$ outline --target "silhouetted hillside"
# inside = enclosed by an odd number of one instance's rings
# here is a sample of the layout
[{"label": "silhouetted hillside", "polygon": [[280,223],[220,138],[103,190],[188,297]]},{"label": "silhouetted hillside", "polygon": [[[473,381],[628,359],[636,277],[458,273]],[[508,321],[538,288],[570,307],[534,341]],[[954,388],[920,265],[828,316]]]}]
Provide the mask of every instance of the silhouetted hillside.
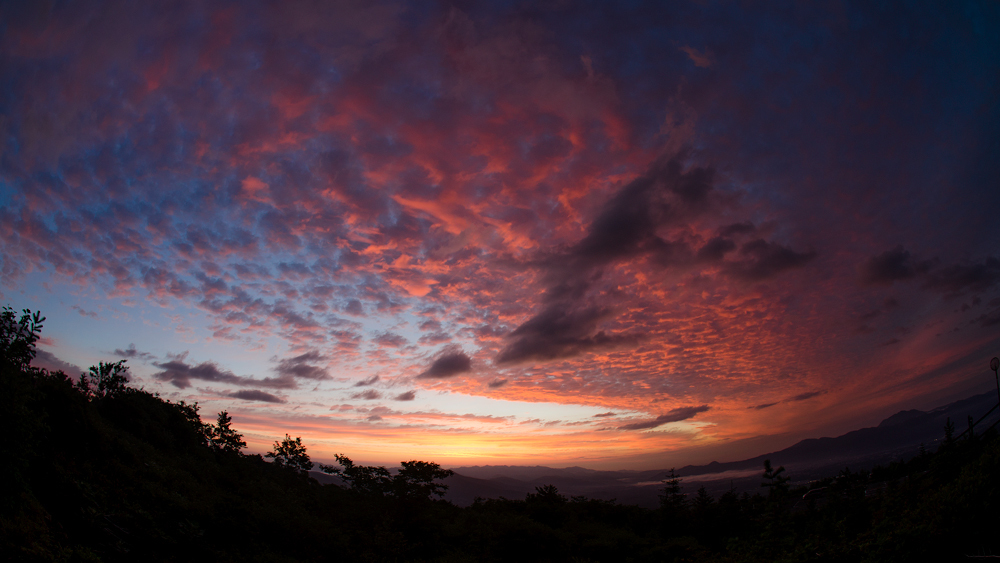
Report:
[{"label": "silhouetted hillside", "polygon": [[[856,430],[838,437],[806,439],[782,450],[734,462],[713,462],[703,465],[689,465],[677,469],[676,474],[689,479],[681,488],[692,494],[700,485],[717,495],[733,486],[742,492],[759,488],[759,469],[766,458],[789,469],[795,482],[806,482],[836,473],[845,467],[855,470],[869,470],[874,466],[919,455],[921,443],[928,449],[935,448],[943,438],[942,429],[949,418],[957,427],[956,434],[963,430],[968,416],[978,418],[996,405],[996,393],[988,392],[936,408],[928,412],[916,410],[901,411],[883,420],[878,426]],[[621,471],[600,471],[580,467],[556,468],[541,466],[490,466],[464,466],[451,468],[459,475],[477,479],[464,482],[459,491],[450,491],[445,498],[459,505],[469,505],[476,496],[487,498],[522,496],[545,484],[551,484],[567,495],[617,501],[652,508],[658,505],[656,491],[667,470]],[[984,428],[1000,418],[994,411],[985,421]]]},{"label": "silhouetted hillside", "polygon": [[[705,487],[692,491],[702,474],[663,480],[662,472],[601,472],[584,469],[513,468],[526,481],[497,475],[498,468],[471,468],[490,479],[454,475],[431,462],[404,462],[399,469],[358,465],[338,454],[338,466],[321,466],[322,472],[311,472],[306,444],[287,435],[265,456],[244,454],[238,423],[222,411],[213,424],[202,421],[196,405],[173,403],[129,385],[126,363],[99,364],[81,378],[31,367],[42,319],[37,315],[16,316],[5,307],[0,318],[0,435],[0,493],[0,551],[5,561],[171,562],[472,561],[673,561],[681,562],[966,560],[966,556],[1000,552],[996,506],[1000,505],[1000,439],[995,431],[942,441],[936,451],[862,471],[838,471],[807,487],[796,487],[783,466],[762,462],[747,489],[714,494]],[[813,446],[836,444],[855,454],[890,436],[918,437],[912,427],[930,424],[953,411],[978,407],[979,397],[969,403],[925,413],[903,412],[879,427],[819,441],[805,441],[789,449],[794,454],[830,450]],[[606,480],[615,474],[628,481],[631,496],[601,500],[616,491]],[[456,503],[434,498],[448,485]],[[652,485],[636,481],[657,474]],[[589,491],[588,495],[567,494],[570,490]]]}]

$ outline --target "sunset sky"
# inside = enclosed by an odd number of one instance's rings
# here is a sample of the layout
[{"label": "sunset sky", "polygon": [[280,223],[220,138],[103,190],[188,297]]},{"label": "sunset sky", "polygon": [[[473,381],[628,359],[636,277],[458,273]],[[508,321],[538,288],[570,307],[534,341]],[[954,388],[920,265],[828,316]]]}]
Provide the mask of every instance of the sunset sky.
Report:
[{"label": "sunset sky", "polygon": [[901,409],[929,408],[995,388],[988,359],[1000,353],[1000,8],[996,1],[904,2],[321,2],[11,2],[0,4],[0,302],[48,316],[36,364],[75,375],[99,361],[128,360],[133,385],[174,400],[197,401],[207,421],[226,408],[256,453],[287,434],[300,436],[317,462],[341,453],[365,462],[435,461],[447,466],[483,464],[648,468],[740,459],[873,424]]}]

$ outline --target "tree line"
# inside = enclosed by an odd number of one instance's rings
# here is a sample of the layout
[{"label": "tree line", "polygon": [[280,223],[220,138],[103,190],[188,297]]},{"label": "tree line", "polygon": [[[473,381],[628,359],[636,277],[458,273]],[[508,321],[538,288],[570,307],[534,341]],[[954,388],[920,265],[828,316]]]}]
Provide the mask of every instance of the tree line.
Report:
[{"label": "tree line", "polygon": [[442,499],[452,472],[428,461],[405,461],[397,470],[356,464],[343,453],[319,470],[338,477],[344,486],[321,485],[307,475],[314,466],[301,439],[287,434],[264,455],[244,454],[246,444],[227,411],[219,412],[213,423],[202,422],[197,403],[173,402],[129,385],[127,362],[100,363],[78,378],[32,366],[44,318],[27,310],[19,315],[6,306],[0,314],[0,432],[0,484],[0,552],[11,561],[355,561],[871,561],[954,560],[1000,553],[995,506],[1000,506],[1000,441],[994,432],[955,439],[950,420],[942,446],[909,459],[859,472],[844,468],[839,474],[804,486],[793,486],[785,468],[765,462],[757,490],[729,490],[715,499],[703,486],[689,496],[682,491],[683,480],[672,468],[665,476],[657,510],[561,494],[555,486],[542,486],[522,499],[478,499],[469,507],[459,507]]}]

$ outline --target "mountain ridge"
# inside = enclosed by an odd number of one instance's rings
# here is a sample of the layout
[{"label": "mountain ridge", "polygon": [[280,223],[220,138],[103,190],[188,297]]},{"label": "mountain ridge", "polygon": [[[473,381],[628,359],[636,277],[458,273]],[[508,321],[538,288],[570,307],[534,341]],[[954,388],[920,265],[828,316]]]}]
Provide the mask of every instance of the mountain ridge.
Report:
[{"label": "mountain ridge", "polygon": [[[918,455],[921,446],[929,449],[944,439],[944,427],[949,417],[956,428],[956,435],[966,428],[965,420],[969,415],[977,419],[998,404],[994,393],[986,392],[926,411],[912,409],[900,411],[884,419],[876,426],[857,429],[835,437],[806,438],[787,448],[741,460],[726,462],[713,461],[703,465],[687,465],[675,471],[689,482],[681,484],[686,492],[692,492],[695,482],[715,494],[736,486],[744,490],[758,488],[760,477],[753,470],[761,470],[764,460],[770,459],[774,466],[784,465],[796,483],[821,478],[848,466],[856,470]],[[656,490],[667,473],[665,469],[635,470],[597,470],[576,466],[564,468],[541,466],[484,465],[451,467],[458,474],[447,481],[450,487],[446,498],[460,505],[471,504],[476,497],[493,498],[489,493],[503,491],[505,497],[522,496],[543,485],[554,485],[566,496],[584,496],[654,507],[657,502]],[[994,412],[976,429],[980,432],[996,422],[1000,415]]]}]

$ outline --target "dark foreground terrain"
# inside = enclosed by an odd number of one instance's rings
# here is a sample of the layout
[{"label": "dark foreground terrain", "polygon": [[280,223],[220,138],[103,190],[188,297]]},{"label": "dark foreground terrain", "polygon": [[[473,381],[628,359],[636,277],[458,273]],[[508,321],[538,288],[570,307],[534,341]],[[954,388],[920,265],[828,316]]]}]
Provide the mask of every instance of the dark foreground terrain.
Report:
[{"label": "dark foreground terrain", "polygon": [[100,364],[83,380],[31,367],[41,319],[4,310],[0,327],[0,441],[4,463],[0,465],[0,554],[12,561],[822,561],[867,561],[968,560],[969,556],[999,555],[1000,441],[994,431],[955,438],[951,429],[934,452],[923,451],[910,459],[860,472],[847,469],[805,486],[792,487],[782,468],[762,464],[758,488],[712,495],[705,488],[684,495],[682,478],[669,479],[657,490],[657,509],[563,495],[554,485],[539,486],[524,498],[479,500],[464,508],[437,498],[444,472],[432,463],[410,465],[395,473],[372,467],[351,466],[348,459],[325,471],[339,472],[339,485],[322,485],[300,469],[308,462],[304,447],[289,438],[268,456],[242,455],[240,435],[223,415],[214,426],[202,423],[194,406],[170,402],[127,385],[125,364]]}]

